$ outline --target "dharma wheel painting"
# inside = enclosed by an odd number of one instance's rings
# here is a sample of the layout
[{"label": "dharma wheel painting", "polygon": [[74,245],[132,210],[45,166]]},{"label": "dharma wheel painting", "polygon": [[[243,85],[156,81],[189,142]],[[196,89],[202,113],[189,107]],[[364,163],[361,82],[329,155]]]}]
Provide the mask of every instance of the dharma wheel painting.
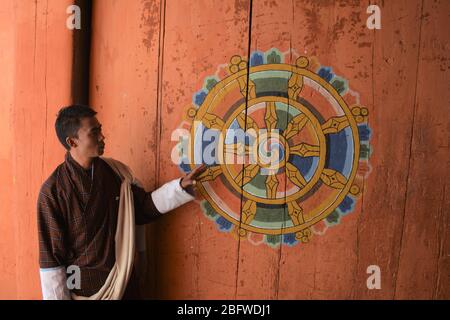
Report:
[{"label": "dharma wheel painting", "polygon": [[200,163],[206,163],[208,168],[201,178],[198,189],[204,200],[199,203],[205,215],[216,224],[219,230],[246,239],[256,245],[265,243],[273,247],[283,244],[291,246],[311,241],[313,236],[324,234],[327,228],[340,223],[341,218],[352,211],[364,185],[364,179],[371,169],[368,161],[371,150],[369,143],[371,132],[368,123],[369,112],[360,102],[358,93],[351,90],[346,79],[334,73],[332,67],[321,66],[317,58],[300,55],[294,50],[280,51],[274,48],[265,52],[255,51],[250,56],[249,70],[245,58],[237,55],[230,58],[230,62],[219,66],[215,73],[205,79],[203,88],[194,94],[192,104],[186,111],[185,118],[180,127],[191,134],[178,143],[180,169],[187,172]]}]

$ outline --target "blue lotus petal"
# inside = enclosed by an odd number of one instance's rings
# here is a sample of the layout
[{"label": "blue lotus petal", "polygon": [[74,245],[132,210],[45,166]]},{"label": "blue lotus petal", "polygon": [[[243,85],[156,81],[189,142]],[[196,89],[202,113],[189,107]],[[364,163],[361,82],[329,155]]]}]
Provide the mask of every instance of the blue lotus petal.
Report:
[{"label": "blue lotus petal", "polygon": [[223,231],[227,231],[231,230],[232,227],[232,223],[225,219],[224,217],[220,216],[221,217],[217,218],[216,223],[218,224],[219,230]]}]

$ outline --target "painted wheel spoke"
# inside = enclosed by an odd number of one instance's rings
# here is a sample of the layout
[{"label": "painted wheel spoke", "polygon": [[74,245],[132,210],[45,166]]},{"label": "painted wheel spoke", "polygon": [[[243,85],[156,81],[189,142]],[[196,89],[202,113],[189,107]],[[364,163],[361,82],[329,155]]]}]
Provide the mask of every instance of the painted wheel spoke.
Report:
[{"label": "painted wheel spoke", "polygon": [[305,179],[300,172],[297,167],[288,162],[287,164],[286,162],[286,171],[287,177],[290,181],[296,185],[301,188],[303,188],[307,183]]},{"label": "painted wheel spoke", "polygon": [[324,134],[336,133],[344,129],[349,126],[348,118],[346,116],[342,116],[340,117],[333,117],[329,119],[322,125],[322,129]]},{"label": "painted wheel spoke", "polygon": [[237,156],[242,156],[249,155],[249,146],[239,142],[239,143],[225,145],[225,153],[239,155]]},{"label": "painted wheel spoke", "polygon": [[249,163],[250,160],[246,157],[250,155],[250,146],[248,145],[244,145],[243,143],[239,142],[240,143],[230,144],[224,145],[225,161],[225,163],[229,163],[242,164]]},{"label": "painted wheel spoke", "polygon": [[215,165],[217,166],[212,166],[206,169],[197,179],[198,181],[203,182],[215,180],[221,173],[222,175],[222,170],[220,165]]},{"label": "painted wheel spoke", "polygon": [[257,134],[259,130],[258,126],[254,120],[249,116],[247,114],[247,119],[245,113],[240,113],[237,118],[238,123],[243,130],[247,129],[245,130],[253,129],[255,132]]},{"label": "painted wheel spoke", "polygon": [[275,174],[271,174],[269,175],[268,175],[265,182],[266,186],[267,197],[271,199],[276,198],[277,189],[279,184],[279,182]]},{"label": "painted wheel spoke", "polygon": [[296,154],[303,157],[316,157],[320,156],[320,150],[319,146],[315,145],[311,145],[306,143],[300,143],[300,144],[293,146],[290,147],[290,154]]},{"label": "painted wheel spoke", "polygon": [[292,201],[287,203],[288,209],[288,213],[294,225],[299,225],[304,223],[303,210],[296,201]]},{"label": "painted wheel spoke", "polygon": [[244,185],[251,181],[258,173],[260,168],[257,164],[249,164],[244,167],[243,171],[241,170],[234,179],[235,181],[238,185]]},{"label": "painted wheel spoke", "polygon": [[347,183],[347,180],[345,176],[344,176],[340,173],[334,170],[330,169],[324,169],[322,172],[321,176],[321,180],[327,185],[333,188],[338,189],[343,189]]},{"label": "painted wheel spoke", "polygon": [[265,121],[266,127],[269,134],[274,129],[275,129],[278,119],[276,112],[276,107],[275,102],[267,102],[266,104]]},{"label": "painted wheel spoke", "polygon": [[252,200],[247,200],[244,204],[242,210],[242,222],[247,225],[251,223],[251,222],[254,218],[256,213],[257,205],[256,207],[256,202]]},{"label": "painted wheel spoke", "polygon": [[203,123],[207,128],[212,129],[222,130],[223,126],[224,126],[224,122],[222,119],[215,115],[210,113],[206,113],[203,117]]},{"label": "painted wheel spoke", "polygon": [[297,100],[298,97],[303,87],[303,76],[300,75],[294,72],[288,82],[288,94],[291,99],[296,100]]},{"label": "painted wheel spoke", "polygon": [[306,115],[302,113],[295,117],[291,120],[283,134],[286,140],[287,140],[299,133],[301,131],[308,121],[308,119]]},{"label": "painted wheel spoke", "polygon": [[[239,82],[240,90],[241,94],[245,97],[247,97],[247,78],[246,76],[242,76],[238,78],[237,77],[238,84]],[[248,95],[248,99],[255,99],[256,97],[256,87],[253,81],[250,80],[249,82]]]}]

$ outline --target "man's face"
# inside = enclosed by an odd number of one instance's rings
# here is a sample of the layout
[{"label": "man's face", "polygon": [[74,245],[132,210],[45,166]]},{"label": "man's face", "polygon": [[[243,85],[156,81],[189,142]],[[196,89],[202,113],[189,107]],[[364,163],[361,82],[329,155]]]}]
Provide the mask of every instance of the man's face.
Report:
[{"label": "man's face", "polygon": [[101,156],[104,152],[105,143],[104,142],[105,138],[102,133],[101,129],[101,125],[96,117],[89,117],[80,119],[80,127],[78,131],[78,138],[68,138],[72,142],[68,142],[72,149],[76,149],[75,150],[78,154],[87,157],[94,157]]}]

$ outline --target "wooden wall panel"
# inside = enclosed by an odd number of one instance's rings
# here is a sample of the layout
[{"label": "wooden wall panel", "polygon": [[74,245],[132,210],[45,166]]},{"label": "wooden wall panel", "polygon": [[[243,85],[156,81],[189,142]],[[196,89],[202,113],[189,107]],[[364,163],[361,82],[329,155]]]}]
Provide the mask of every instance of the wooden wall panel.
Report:
[{"label": "wooden wall panel", "polygon": [[[162,80],[161,119],[161,138],[159,166],[159,182],[163,183],[180,175],[180,170],[173,163],[170,156],[175,143],[169,143],[172,132],[183,120],[184,113],[192,102],[192,95],[202,88],[205,77],[214,74],[219,64],[227,63],[232,56],[237,54],[246,56],[248,47],[248,1],[167,1],[165,9],[164,38],[164,59]],[[193,202],[163,218],[158,224],[157,237],[159,251],[156,258],[158,279],[157,288],[157,296],[161,298],[180,298],[197,299],[214,298],[233,299],[236,294],[235,286],[237,273],[238,243],[232,236],[219,232],[216,226],[207,219],[201,211],[198,203]]]},{"label": "wooden wall panel", "polygon": [[414,108],[412,114],[412,132],[409,156],[404,218],[401,233],[398,276],[396,286],[395,299],[446,299],[450,298],[449,282],[450,272],[448,250],[448,231],[449,233],[448,217],[450,210],[448,203],[449,183],[447,177],[450,173],[450,156],[449,141],[450,117],[446,116],[450,110],[449,78],[448,73],[450,68],[448,34],[443,26],[448,23],[450,5],[449,1],[422,1],[416,72],[418,80],[410,93],[414,98]]},{"label": "wooden wall panel", "polygon": [[[106,139],[105,155],[120,160],[129,166],[147,190],[154,189],[157,177],[157,149],[160,142],[158,138],[158,92],[160,65],[159,51],[160,25],[160,1],[117,1],[101,0],[94,2],[90,83],[90,104],[98,113],[98,117],[103,126]],[[151,238],[148,238],[148,255],[141,267],[148,270],[142,274],[143,291],[147,297],[151,297],[154,291],[154,252]],[[154,226],[151,224],[146,227],[150,237]]]},{"label": "wooden wall panel", "polygon": [[[414,97],[411,93],[417,81],[416,71],[419,42],[419,21],[421,14],[421,1],[387,2],[382,6],[383,18],[383,26],[381,30],[372,31],[372,60],[373,66],[368,79],[371,90],[367,96],[372,107],[371,120],[374,126],[373,137],[374,150],[371,158],[372,172],[367,180],[364,196],[363,207],[357,224],[358,240],[358,263],[356,287],[354,289],[354,298],[375,298],[390,299],[394,298],[398,267],[402,223],[405,210],[406,192],[406,183],[411,140],[414,103]],[[381,290],[368,290],[366,284],[367,275],[366,270],[369,265],[379,265],[382,275]],[[396,17],[403,17],[400,21]]]},{"label": "wooden wall panel", "polygon": [[[311,58],[315,56],[321,65],[330,66],[336,74],[348,79],[350,88],[360,93],[362,105],[367,106],[367,93],[370,92],[366,82],[364,87],[361,82],[366,80],[361,75],[367,78],[371,54],[368,45],[360,46],[360,43],[368,43],[369,32],[365,27],[365,11],[366,7],[364,3],[352,2],[345,5],[338,1],[293,1],[293,7],[291,15],[293,26],[291,37],[292,47],[300,54]],[[300,244],[291,248],[286,246],[282,247],[282,257],[280,267],[280,278],[279,299],[347,299],[351,298],[357,259],[355,254],[356,246],[356,230],[357,216],[360,210],[361,201],[358,201],[353,212],[341,219],[340,224],[323,230],[327,233],[321,236],[315,234],[308,244]]]},{"label": "wooden wall panel", "polygon": [[[237,293],[236,298],[241,299],[278,299],[280,275],[280,261],[282,246],[273,247],[263,244],[256,245],[247,240],[245,237],[239,237],[238,242],[238,258],[237,269],[238,279],[236,285],[236,289]],[[251,32],[250,54],[256,51],[265,52],[272,48],[276,48],[282,52],[289,52],[291,44],[291,40],[294,29],[292,17],[293,5],[291,1],[253,1]],[[280,119],[279,126],[284,129],[287,127],[287,122]],[[250,106],[249,101],[251,98],[247,96],[247,110]],[[285,209],[283,214],[287,214]],[[260,289],[255,290],[256,286]],[[284,172],[284,180],[286,175]],[[287,87],[287,80],[285,84]]]},{"label": "wooden wall panel", "polygon": [[[177,141],[171,141],[172,131],[187,124],[195,93],[202,89],[206,78],[227,67],[232,56],[239,55],[246,61],[250,52],[276,49],[285,54],[286,63],[294,64],[297,57],[304,54],[313,63],[331,67],[334,73],[346,79],[352,92],[368,110],[371,133],[370,174],[360,181],[361,193],[352,212],[341,219],[339,225],[324,227],[324,235],[314,234],[309,243],[275,246],[257,245],[238,235],[237,226],[224,233],[201,209],[201,197],[147,226],[147,265],[142,261],[141,286],[146,298],[182,299],[448,299],[450,295],[449,231],[450,189],[446,178],[450,172],[449,150],[450,120],[449,76],[450,40],[448,36],[450,4],[447,0],[327,1],[297,0],[271,1],[267,0],[197,0],[95,0],[93,9],[89,102],[99,114],[106,137],[106,155],[127,163],[148,191],[183,174],[170,157]],[[53,132],[56,111],[71,101],[72,59],[72,32],[65,27],[69,0],[6,1],[0,8],[0,64],[4,77],[0,87],[0,135],[0,177],[4,183],[0,193],[0,298],[40,298],[35,205],[40,185],[63,159],[64,151]],[[381,30],[369,30],[366,26],[367,8],[373,2],[381,8]],[[369,290],[366,285],[368,265],[378,265],[381,270],[381,290]]]},{"label": "wooden wall panel", "polygon": [[[16,296],[17,292],[16,273],[16,253],[15,226],[16,222],[14,219],[15,214],[12,211],[12,203],[9,199],[11,198],[13,182],[13,147],[14,143],[13,138],[12,127],[14,99],[14,76],[15,54],[14,46],[15,32],[5,32],[6,28],[0,28],[0,58],[2,62],[3,76],[3,80],[0,86],[0,93],[3,98],[0,104],[0,111],[2,115],[0,118],[0,132],[3,138],[0,147],[0,158],[1,164],[0,177],[4,183],[1,188],[0,197],[1,208],[2,212],[0,218],[0,231],[3,236],[0,239],[0,249],[1,247],[0,264],[2,289],[0,292],[0,297],[4,298]],[[13,2],[11,1],[0,8],[0,16],[1,26],[10,25],[14,23],[14,17],[11,13],[14,9]]]},{"label": "wooden wall panel", "polygon": [[40,185],[63,160],[64,150],[57,140],[54,129],[55,115],[61,106],[71,102],[71,83],[72,32],[66,28],[66,8],[73,2],[60,0],[36,1],[29,1],[5,1],[0,8],[0,29],[1,65],[3,80],[0,85],[2,96],[1,107],[2,119],[0,148],[1,176],[3,182],[0,215],[0,230],[2,235],[0,245],[1,254],[0,273],[0,298],[17,299],[39,299],[41,295],[39,277],[37,228],[36,223],[36,203]]},{"label": "wooden wall panel", "polygon": [[[148,182],[147,186],[159,185],[180,175],[180,170],[170,159],[175,142],[171,141],[171,133],[184,122],[194,94],[203,86],[205,78],[214,74],[220,64],[229,63],[231,57],[238,54],[245,59],[250,52],[276,49],[290,51],[290,63],[301,54],[332,68],[334,73],[348,80],[350,89],[359,96],[359,102],[369,110],[372,154],[370,160],[371,173],[362,180],[360,197],[352,213],[342,218],[339,225],[327,228],[324,236],[315,235],[309,243],[290,246],[255,245],[237,236],[237,232],[223,233],[205,215],[199,207],[201,198],[162,218],[149,229],[149,243],[153,249],[148,258],[153,260],[154,281],[147,279],[144,286],[152,286],[151,296],[161,298],[193,298],[331,299],[377,299],[433,297],[446,297],[448,293],[448,203],[444,181],[438,173],[447,171],[445,134],[448,130],[447,124],[425,112],[425,104],[437,105],[446,96],[434,94],[435,100],[426,100],[427,85],[436,79],[449,78],[423,63],[426,51],[435,68],[445,68],[448,40],[434,27],[444,23],[446,4],[442,1],[381,1],[382,30],[369,30],[366,26],[368,1],[323,1],[293,0],[289,1],[169,1],[153,2],[155,19],[161,26],[153,35],[150,55],[140,53],[141,33],[129,34],[137,30],[135,22],[125,25],[121,35],[108,34],[103,10],[119,21],[119,10],[127,21],[145,9],[142,3],[134,3],[131,9],[117,2],[108,8],[100,0],[96,4],[94,42],[93,104],[100,112],[105,124],[112,126],[107,134],[115,141],[109,153],[130,162]],[[417,229],[426,218],[415,209],[427,205],[429,199],[433,205],[429,208],[437,218],[425,223],[420,258],[412,254]],[[417,152],[432,143],[442,164],[419,173],[419,162],[425,151]],[[381,266],[382,290],[368,290],[366,268],[371,265]],[[138,98],[149,102],[148,87],[157,103],[145,110],[150,118],[139,119],[135,106]],[[440,193],[430,198],[414,181],[428,179],[428,172],[433,176],[434,186]],[[152,150],[145,148],[145,155],[152,154],[148,163],[137,142],[142,135],[153,142]],[[154,70],[154,76],[144,82],[139,76],[142,64]],[[135,105],[123,107],[116,101],[131,92]],[[407,282],[419,270],[413,266],[425,264],[425,256],[428,262],[418,280]],[[430,144],[422,135],[423,126],[434,128],[429,134]],[[137,54],[122,50],[120,46],[125,43],[136,50]],[[142,169],[149,163],[156,165],[155,172]],[[423,197],[412,202],[412,192],[419,192]],[[125,136],[131,129],[135,138],[128,140]],[[252,3],[252,24],[248,21]],[[440,92],[443,88],[436,86],[433,92]],[[441,113],[449,109],[444,102]],[[123,148],[131,143],[133,151]],[[105,91],[113,92],[109,97],[105,98]],[[138,67],[126,70],[131,63]],[[120,65],[125,59],[128,63],[126,67]],[[144,91],[137,83],[143,83]],[[430,279],[433,285],[424,283]]]}]

